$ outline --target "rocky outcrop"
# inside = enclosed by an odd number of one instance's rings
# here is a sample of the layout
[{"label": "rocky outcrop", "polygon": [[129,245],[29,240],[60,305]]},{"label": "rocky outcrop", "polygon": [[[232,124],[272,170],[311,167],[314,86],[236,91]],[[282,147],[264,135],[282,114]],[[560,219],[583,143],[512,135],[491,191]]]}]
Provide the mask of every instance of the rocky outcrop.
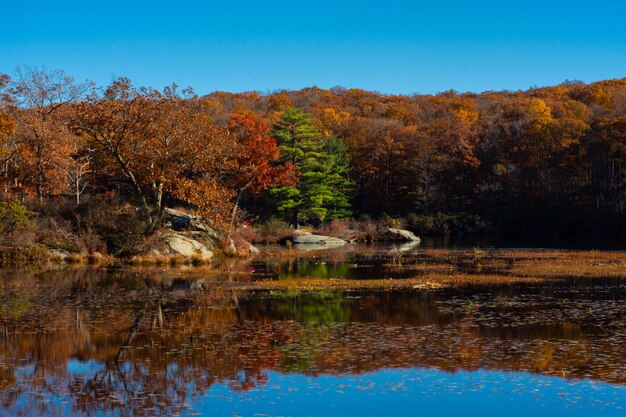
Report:
[{"label": "rocky outcrop", "polygon": [[345,240],[333,237],[318,235],[314,235],[310,234],[308,235],[302,235],[297,237],[293,240],[293,244],[298,245],[314,245],[335,246],[339,246],[344,245],[347,243]]},{"label": "rocky outcrop", "polygon": [[49,254],[52,259],[61,260],[67,260],[70,255],[70,252],[64,249],[63,249],[52,248],[47,250]]},{"label": "rocky outcrop", "polygon": [[153,246],[152,254],[159,255],[179,255],[187,257],[196,257],[203,260],[208,260],[212,258],[213,254],[205,245],[190,237],[177,233],[167,233],[160,236],[157,244]]},{"label": "rocky outcrop", "polygon": [[203,223],[201,217],[197,216],[178,210],[166,208],[163,213],[164,226],[177,233],[166,232],[159,237],[160,247],[152,252],[153,254],[172,255],[178,255],[209,258],[213,255],[210,249],[218,246],[222,248],[223,252],[228,255],[240,256],[255,255],[259,253],[258,249],[247,242],[238,240],[236,243],[232,238],[224,248],[223,243],[223,237],[214,230]]},{"label": "rocky outcrop", "polygon": [[309,236],[313,234],[309,231],[299,229],[295,229],[294,231],[293,229],[293,236],[296,237],[305,236]]},{"label": "rocky outcrop", "polygon": [[420,238],[410,231],[402,229],[388,228],[388,230],[381,236],[383,240],[397,242],[413,242],[420,243]]},{"label": "rocky outcrop", "polygon": [[163,214],[165,226],[175,231],[193,231],[204,232],[213,238],[217,238],[217,233],[203,222],[199,216],[192,215],[181,211],[169,208],[165,208]]}]

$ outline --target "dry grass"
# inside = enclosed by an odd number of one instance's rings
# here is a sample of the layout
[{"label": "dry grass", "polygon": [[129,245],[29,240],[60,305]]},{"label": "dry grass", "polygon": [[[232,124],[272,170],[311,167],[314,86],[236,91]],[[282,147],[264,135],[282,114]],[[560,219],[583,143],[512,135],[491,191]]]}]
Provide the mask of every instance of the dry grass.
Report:
[{"label": "dry grass", "polygon": [[389,259],[387,263],[382,264],[386,271],[397,275],[392,279],[351,279],[300,277],[278,280],[256,277],[250,274],[250,263],[246,260],[235,261],[229,258],[207,260],[198,256],[190,258],[177,255],[146,255],[120,260],[98,254],[72,254],[65,259],[52,259],[49,264],[80,266],[84,265],[105,266],[114,264],[120,267],[149,270],[152,266],[164,270],[186,270],[185,275],[214,275],[223,274],[233,278],[226,282],[215,282],[217,286],[229,289],[258,290],[385,289],[438,288],[465,285],[496,284],[510,284],[522,282],[543,282],[568,279],[609,278],[626,278],[626,252],[515,250],[426,250],[403,254],[400,262],[392,263],[392,255],[384,254],[368,247],[354,248],[355,252],[339,250],[306,252],[282,249],[263,251],[256,261],[267,261],[279,264],[295,258],[317,258],[323,261],[340,262],[352,262],[351,256],[359,256],[361,260],[371,257]]},{"label": "dry grass", "polygon": [[540,254],[507,254],[503,256],[513,260],[513,265],[507,273],[521,276],[534,275],[548,278],[553,277],[626,277],[626,254],[613,252],[552,252]]},{"label": "dry grass", "polygon": [[[416,275],[409,278],[383,279],[362,279],[364,280],[304,277],[282,280],[264,280],[241,283],[225,283],[224,285],[243,290],[278,290],[299,291],[333,289],[378,289],[385,290],[418,288],[422,289],[451,287],[463,285],[535,283],[574,278],[612,278],[626,277],[626,253],[620,252],[576,251],[460,250],[426,250],[407,255],[403,260],[403,265],[392,267],[410,271],[415,271]],[[293,250],[280,253],[266,254],[267,259],[288,259],[296,255]],[[314,256],[305,254],[297,253],[297,256]]]},{"label": "dry grass", "polygon": [[374,289],[386,290],[407,289],[431,289],[451,287],[472,284],[511,284],[519,282],[537,283],[545,280],[537,277],[520,277],[497,275],[482,275],[460,274],[442,275],[431,275],[402,279],[369,279],[363,280],[305,277],[283,280],[264,280],[249,282],[223,282],[223,287],[241,290],[274,290],[297,291],[328,290],[351,290]]},{"label": "dry grass", "polygon": [[551,278],[588,277],[626,277],[626,252],[572,251],[525,251],[509,250],[475,251],[460,250],[456,251],[428,250],[423,253],[430,259],[430,263],[436,263],[455,265],[458,270],[475,273],[481,272],[502,274],[507,276]]},{"label": "dry grass", "polygon": [[212,261],[211,259],[206,259],[199,255],[195,255],[190,257],[179,255],[148,254],[135,256],[130,258],[121,260],[122,264],[134,267],[151,266],[173,267],[184,266],[201,266],[210,265]]}]

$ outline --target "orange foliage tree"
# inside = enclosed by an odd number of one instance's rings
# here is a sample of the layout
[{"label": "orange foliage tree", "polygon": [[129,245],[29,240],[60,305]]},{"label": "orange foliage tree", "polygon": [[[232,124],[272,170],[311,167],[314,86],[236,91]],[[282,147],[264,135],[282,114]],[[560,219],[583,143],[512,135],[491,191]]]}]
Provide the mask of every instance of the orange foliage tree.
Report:
[{"label": "orange foliage tree", "polygon": [[104,93],[103,97],[97,97],[76,107],[72,126],[75,133],[83,136],[105,154],[104,168],[115,174],[130,185],[151,222],[163,211],[165,199],[176,200],[192,205],[219,226],[224,224],[233,193],[223,182],[227,171],[236,167],[235,146],[227,130],[213,124],[209,116],[194,109],[194,96],[182,97],[175,86],[169,87],[160,92],[152,89],[139,89],[123,78],[115,81]]},{"label": "orange foliage tree", "polygon": [[91,83],[75,83],[73,79],[60,70],[49,71],[29,67],[17,69],[15,78],[7,85],[10,98],[10,111],[17,124],[15,150],[20,162],[19,177],[27,192],[33,192],[41,202],[45,196],[62,194],[68,190],[68,178],[65,171],[60,168],[64,160],[71,158],[73,136],[67,127],[67,118],[71,105],[83,99],[92,87]]},{"label": "orange foliage tree", "polygon": [[245,192],[256,194],[260,191],[275,185],[293,185],[296,181],[296,174],[294,166],[290,163],[276,164],[280,153],[276,140],[270,136],[269,126],[262,119],[243,115],[234,115],[229,122],[228,127],[237,142],[237,166],[231,173],[229,182],[232,188],[237,191],[230,221],[229,236],[234,223],[241,198]]}]

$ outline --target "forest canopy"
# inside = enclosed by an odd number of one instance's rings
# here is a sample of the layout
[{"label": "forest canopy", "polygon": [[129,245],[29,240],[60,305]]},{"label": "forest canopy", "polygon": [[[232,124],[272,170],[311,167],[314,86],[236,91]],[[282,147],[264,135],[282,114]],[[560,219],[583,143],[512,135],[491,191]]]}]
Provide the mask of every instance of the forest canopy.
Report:
[{"label": "forest canopy", "polygon": [[173,85],[161,90],[137,86],[123,77],[104,87],[76,81],[63,72],[24,68],[0,77],[0,135],[1,201],[21,201],[37,213],[60,201],[80,209],[107,198],[122,206],[129,203],[148,226],[154,223],[166,206],[184,206],[201,214],[215,227],[224,229],[241,220],[259,221],[276,215],[295,224],[318,224],[345,217],[363,218],[402,217],[417,233],[623,233],[626,229],[626,79],[592,83],[566,82],[557,86],[518,91],[490,91],[479,94],[449,91],[434,95],[388,95],[356,89],[310,87],[296,91],[228,93],[216,92],[202,97]]}]

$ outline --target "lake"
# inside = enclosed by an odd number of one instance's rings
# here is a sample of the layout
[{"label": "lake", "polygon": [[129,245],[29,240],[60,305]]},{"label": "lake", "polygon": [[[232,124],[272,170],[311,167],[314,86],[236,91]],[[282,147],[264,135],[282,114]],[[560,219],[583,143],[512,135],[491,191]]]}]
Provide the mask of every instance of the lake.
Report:
[{"label": "lake", "polygon": [[[438,249],[420,247],[360,246],[321,251],[291,251],[268,245],[254,261],[227,261],[210,269],[88,269],[5,271],[0,274],[0,415],[48,416],[207,415],[227,416],[440,415],[626,416],[626,253],[581,251]],[[379,288],[367,284],[382,282]]]}]

